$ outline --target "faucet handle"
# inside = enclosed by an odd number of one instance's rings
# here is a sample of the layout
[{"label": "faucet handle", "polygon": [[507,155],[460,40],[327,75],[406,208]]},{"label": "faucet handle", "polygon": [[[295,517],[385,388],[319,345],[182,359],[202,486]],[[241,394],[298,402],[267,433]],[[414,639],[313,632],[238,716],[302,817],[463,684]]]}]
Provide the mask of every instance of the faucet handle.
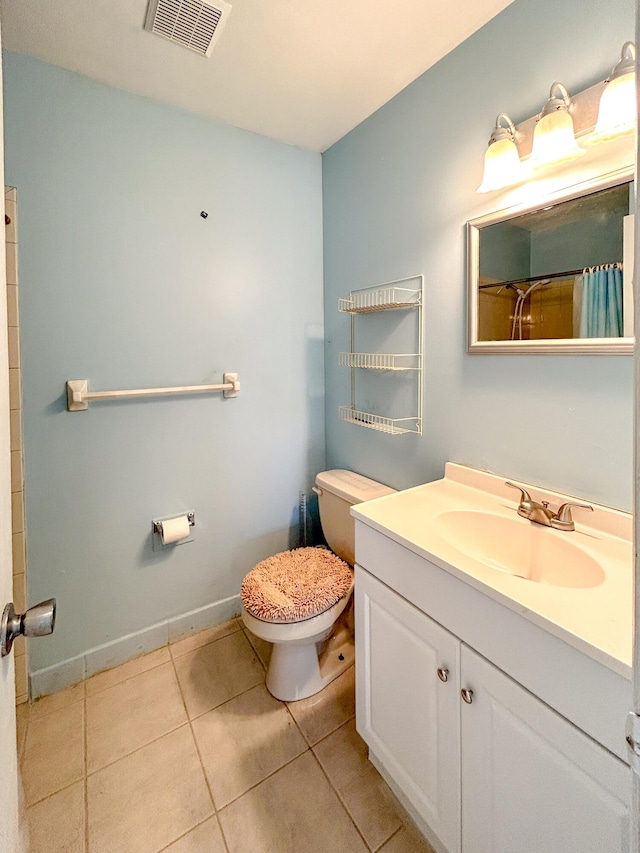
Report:
[{"label": "faucet handle", "polygon": [[560,506],[555,517],[552,521],[552,526],[558,529],[569,531],[575,530],[575,525],[573,520],[571,511],[572,507],[585,509],[589,511],[593,511],[593,506],[584,503],[572,502],[566,502]]},{"label": "faucet handle", "polygon": [[504,484],[520,491],[521,495],[520,501],[517,510],[518,515],[526,519],[537,520],[532,518],[532,514],[542,512],[548,519],[540,523],[548,524],[552,514],[550,510],[533,500],[527,490],[509,481]]},{"label": "faucet handle", "polygon": [[530,495],[524,488],[509,481],[505,481],[505,485],[519,490],[521,493],[521,504],[527,502],[531,503],[532,499]]}]

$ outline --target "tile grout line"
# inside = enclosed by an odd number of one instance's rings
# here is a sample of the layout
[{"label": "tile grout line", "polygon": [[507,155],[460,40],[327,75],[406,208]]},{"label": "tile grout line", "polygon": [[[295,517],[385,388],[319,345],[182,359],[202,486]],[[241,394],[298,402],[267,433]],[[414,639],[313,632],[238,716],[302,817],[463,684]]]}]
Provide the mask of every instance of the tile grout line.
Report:
[{"label": "tile grout line", "polygon": [[26,719],[25,728],[22,745],[18,757],[18,764],[20,770],[25,752],[30,722],[30,717],[29,706],[26,713]]},{"label": "tile grout line", "polygon": [[[329,736],[334,733],[346,723],[355,718],[355,712],[324,734],[316,741],[312,743],[310,737],[306,735],[301,725],[297,720],[293,712],[289,706],[291,704],[295,704],[296,701],[305,701],[304,699],[302,700],[294,700],[291,702],[283,702],[297,725],[305,741],[311,749]],[[342,677],[346,673],[343,673],[323,688],[324,689]]]},{"label": "tile grout line", "polygon": [[[371,853],[378,853],[393,837],[406,828],[405,822],[400,814],[396,812],[400,825],[397,829],[393,831],[390,835],[374,848],[373,848],[365,841],[366,846]],[[353,715],[336,729],[329,733],[310,748],[321,767],[323,766],[315,752],[315,747],[318,746],[334,734],[341,728],[349,724],[356,716]],[[357,822],[351,813],[347,804],[336,787],[332,783],[328,773],[324,771],[329,782],[355,825],[357,826]]]},{"label": "tile grout line", "polygon": [[[84,785],[86,778],[86,738],[85,709],[83,708],[82,721],[83,733],[82,731],[83,751],[83,770],[81,776],[69,782],[40,798],[30,803],[27,802],[26,793],[23,786],[24,805],[25,819],[28,810],[37,805],[41,804],[62,792],[80,783]],[[27,739],[27,735],[32,724],[37,723],[54,712],[48,712],[32,721],[30,715],[27,711],[27,719],[23,744],[21,754],[19,757],[19,769],[22,782],[22,766],[26,751]],[[80,704],[85,699],[81,699],[73,702],[59,709],[54,710],[58,712],[67,710],[74,705]],[[86,798],[84,798],[85,807],[86,809]]]},{"label": "tile grout line", "polygon": [[[185,712],[198,759],[213,809],[213,816],[215,816],[222,838],[225,850],[229,853],[229,850],[222,826],[218,816],[218,810],[204,765],[200,749],[189,714],[181,684],[179,680],[174,658],[171,655],[171,662]],[[197,827],[192,827],[189,831],[190,832]],[[205,819],[209,819],[210,815]]]},{"label": "tile grout line", "polygon": [[[226,705],[230,702],[235,700],[260,686],[264,686],[264,680],[234,695],[220,703],[190,718],[187,708],[187,717],[190,722],[194,722],[200,719],[207,714],[218,710]],[[185,707],[186,709],[186,702]]]},{"label": "tile grout line", "polygon": [[[147,655],[142,655],[137,658],[133,658],[125,663],[111,669],[107,669],[95,674],[83,682],[85,685],[85,699],[89,699],[112,688],[125,683],[137,677],[169,663],[171,659],[170,652],[168,659],[142,670],[104,687],[96,689],[93,693],[87,693],[86,686],[93,679],[107,672],[111,672],[119,668],[119,666],[125,666],[129,663],[135,660],[140,660]],[[168,645],[161,647],[148,654],[154,654],[164,648],[168,649]]]},{"label": "tile grout line", "polygon": [[[176,660],[172,659],[175,674],[186,711],[188,721],[192,722],[199,719],[212,711],[217,710],[227,704],[261,685],[265,684],[264,678],[259,682],[248,687],[219,703],[211,707],[199,712],[192,717],[189,713],[176,666]],[[263,671],[265,669],[259,656],[251,644],[249,640],[245,637],[258,662],[262,667]],[[235,631],[218,639],[225,639],[237,632]],[[187,655],[181,655],[176,659],[179,660]],[[210,645],[218,640],[215,640],[205,645]],[[193,650],[194,652],[205,646],[203,646]]]},{"label": "tile grout line", "polygon": [[[353,715],[325,734],[314,745],[309,744],[303,751],[278,768],[219,809],[216,805],[205,770],[201,751],[193,729],[193,723],[197,718],[193,720],[189,718],[184,697],[180,683],[177,679],[177,673],[174,660],[172,659],[173,672],[177,682],[186,716],[186,720],[189,724],[199,761],[209,792],[211,801],[213,805],[213,813],[191,827],[182,835],[170,841],[159,853],[168,849],[175,843],[184,838],[208,820],[215,815],[217,824],[226,851],[229,851],[226,837],[219,818],[220,812],[228,806],[236,802],[243,796],[266,781],[302,756],[307,751],[311,751],[315,761],[319,766],[331,789],[337,797],[348,819],[354,826],[358,834],[364,842],[366,850],[372,853],[379,851],[397,835],[404,826],[404,822],[375,848],[368,844],[359,828],[357,823],[351,814],[347,805],[324,768],[315,752],[315,748],[321,744],[339,730],[351,722]],[[84,753],[83,757],[84,777],[83,781],[84,785],[84,846],[85,853],[89,850],[88,795],[88,732],[87,702],[90,697],[84,696],[83,733]],[[303,741],[306,745],[308,741],[286,703],[282,703],[293,722],[296,729],[300,732]],[[252,687],[210,710],[216,710],[236,698],[265,684],[261,683]],[[78,782],[73,782],[68,785],[37,802],[43,802]],[[149,743],[153,743],[171,732],[166,732]],[[29,720],[27,715],[24,743],[26,739]],[[150,744],[146,744],[126,755],[130,755]],[[170,731],[175,731],[185,725],[183,723]],[[105,767],[109,766],[127,756],[123,756]],[[97,769],[94,773],[100,772]]]},{"label": "tile grout line", "polygon": [[[87,745],[86,764],[86,773],[87,779],[92,776],[112,766],[118,762],[151,745],[166,735],[173,733],[188,723],[188,715],[185,708],[185,719],[148,741],[140,744],[129,751],[110,760],[94,769],[89,769],[88,758],[88,747]],[[160,669],[165,666],[171,666],[171,670],[175,679],[182,704],[184,708],[184,702],[174,666],[170,658],[167,661],[143,671],[132,677],[116,683],[107,688],[85,697],[85,715],[87,712],[87,704],[93,699],[100,696],[105,693],[110,689],[120,687],[128,681],[145,676],[154,671]],[[88,724],[87,726],[87,743],[88,741]]]},{"label": "tile grout line", "polygon": [[314,749],[318,746],[342,728],[348,725],[355,717],[355,715],[352,715],[337,727],[325,735],[319,740],[310,748]]},{"label": "tile grout line", "polygon": [[[355,713],[351,715],[345,720],[337,725],[337,726],[326,733],[316,742],[312,743],[309,737],[305,733],[301,725],[296,718],[291,709],[290,706],[291,703],[283,700],[277,700],[285,707],[288,713],[302,737],[306,744],[308,749],[312,749],[318,744],[331,735],[344,725],[349,722],[355,717]],[[263,667],[266,674],[267,667],[262,660],[257,650],[251,641],[250,634],[248,631],[243,628],[242,630],[258,658]],[[215,708],[209,710],[214,710],[222,706],[220,705]],[[265,682],[261,682],[266,685]],[[254,689],[253,687],[248,689]],[[231,698],[237,698],[236,696]],[[248,690],[243,692],[248,692]]]},{"label": "tile grout line", "polygon": [[27,805],[25,799],[25,812],[34,807],[40,805],[60,793],[67,790],[75,785],[82,784],[84,781],[84,776],[66,784],[62,787]]},{"label": "tile grout line", "polygon": [[[229,853],[229,848],[223,826],[219,814],[224,808],[239,799],[251,790],[267,778],[267,777],[260,782],[253,786],[233,800],[226,804],[219,810],[216,804],[206,771],[204,765],[199,745],[193,729],[193,722],[209,713],[222,707],[229,702],[243,695],[260,686],[264,686],[265,683],[264,678],[260,683],[249,688],[234,696],[214,707],[191,719],[187,708],[186,703],[175,665],[176,659],[171,654],[171,658],[174,668],[175,674],[187,716],[193,739],[207,786],[214,809],[214,812],[221,835],[225,849]],[[264,674],[266,675],[266,668],[260,656],[247,635],[242,626],[238,625],[238,629],[242,632],[249,645],[263,669]],[[278,768],[274,773],[270,774],[270,776],[282,768]],[[296,756],[293,760],[300,756]],[[236,633],[235,631],[230,633]],[[222,639],[224,638],[217,638]]]},{"label": "tile grout line", "polygon": [[328,737],[333,734],[346,723],[349,722],[355,718],[355,714],[352,714],[346,719],[330,730],[317,741],[313,743],[309,742],[309,746],[313,751],[313,748]]},{"label": "tile grout line", "polygon": [[[46,718],[55,711],[67,711],[82,700],[83,751],[84,839],[84,853],[89,853],[89,808],[88,789],[89,777],[147,747],[188,724],[212,805],[213,812],[188,829],[184,834],[172,840],[157,852],[165,851],[210,819],[215,817],[225,850],[229,853],[229,847],[220,818],[220,813],[301,757],[308,751],[312,753],[314,761],[339,801],[343,811],[370,853],[380,850],[402,831],[404,822],[381,843],[374,848],[368,844],[345,802],[315,753],[315,748],[353,720],[353,713],[313,743],[306,735],[287,702],[281,702],[299,734],[305,747],[302,751],[220,808],[216,804],[204,763],[200,746],[195,736],[194,723],[210,712],[217,710],[238,698],[260,687],[266,688],[264,674],[267,668],[249,634],[236,622],[237,627],[225,634],[175,657],[171,650],[171,644],[167,644],[168,659],[88,695],[86,688],[88,681],[83,682],[83,695],[81,699],[75,700],[60,708],[55,708],[32,720],[27,712],[22,749],[24,755],[31,723]],[[161,735],[90,773],[88,766],[88,707],[90,698],[163,666],[170,661],[172,669],[186,717],[185,721]],[[218,641],[232,636],[240,630],[263,670],[262,681],[191,718],[187,706],[182,686],[178,677],[177,661],[186,655],[197,652]],[[69,788],[81,780],[76,780],[36,802],[42,802]]]},{"label": "tile grout line", "polygon": [[[90,678],[84,679],[66,689],[71,690],[81,684],[85,686],[84,695],[82,698],[75,699],[59,708],[54,708],[50,711],[46,711],[34,719],[38,720],[45,717],[52,713],[65,709],[74,704],[84,701],[92,696],[94,696],[120,684],[122,684],[136,677],[159,667],[177,658],[181,658],[190,653],[198,650],[243,629],[239,626],[220,637],[218,637],[179,655],[175,656],[171,650],[172,646],[190,637],[176,641],[176,643],[168,643],[158,648],[125,662],[115,667],[107,668],[93,674]],[[124,666],[134,661],[143,659],[145,656],[153,654],[165,648],[167,649],[169,657],[168,659],[128,676],[120,681],[115,682],[104,687],[98,689],[93,693],[87,694],[86,689],[86,685],[94,678],[116,669],[120,666]],[[57,692],[38,698],[34,703],[27,702],[29,709],[37,707],[39,702],[45,700],[50,696],[56,696]],[[199,631],[189,636],[196,636]],[[256,652],[261,664],[264,665]],[[31,717],[29,713],[28,719]]]},{"label": "tile grout line", "polygon": [[[227,802],[217,810],[218,814],[228,807],[291,764],[307,752],[313,752],[313,747],[309,742],[303,731],[290,710],[286,702],[277,699],[283,705],[300,733],[306,745],[305,749],[297,755],[291,758],[279,767],[271,772],[262,779],[252,785],[240,794]],[[223,703],[195,718],[192,722],[198,719],[214,710],[217,710],[226,704],[260,686],[264,686],[264,681],[259,685],[255,685],[242,693],[235,696]],[[353,720],[355,715],[351,715],[350,717],[341,723],[335,728],[328,732],[318,741],[314,745],[314,746],[320,743],[333,734],[340,728]],[[336,794],[342,803],[340,796],[337,791],[329,780],[330,787],[334,790]],[[347,810],[347,815],[352,822],[354,822]],[[316,757],[314,752],[314,758],[318,761]],[[365,841],[365,846],[369,847]],[[386,839],[385,843],[390,839]]]},{"label": "tile grout line", "polygon": [[248,641],[250,645],[257,657],[266,674],[268,667],[263,660],[257,648],[254,644],[251,638],[253,635],[249,630],[242,627],[241,629],[245,637]]},{"label": "tile grout line", "polygon": [[[355,718],[355,713],[354,716],[345,721],[342,725],[335,729],[316,743],[311,748],[316,760],[323,770],[325,775],[340,801],[344,807],[347,813],[357,828],[358,823],[353,815],[346,800],[331,780],[331,778],[316,753],[315,748],[346,726]],[[370,845],[362,835],[364,842],[371,853],[375,853],[379,850],[399,832],[405,824],[399,814],[396,813],[400,826],[396,829],[375,848]],[[368,757],[367,760],[370,764]]]},{"label": "tile grout line", "polygon": [[[289,708],[287,703],[281,700],[277,700],[282,704],[301,736],[303,741],[306,745],[305,749],[297,755],[293,757],[267,775],[262,779],[252,785],[236,797],[223,805],[218,811],[223,810],[257,787],[306,753],[312,749],[301,728]],[[264,678],[259,684],[253,686],[198,716],[193,718],[192,722],[201,718],[212,711],[217,710],[232,701],[259,687],[263,687],[268,691]],[[241,628],[244,635],[262,667],[266,676],[267,668],[251,640],[248,632]],[[221,822],[219,821],[221,831],[223,831]]]},{"label": "tile grout line", "polygon": [[87,779],[107,769],[112,767],[117,763],[133,755],[150,746],[166,736],[174,733],[188,724],[189,720],[187,719],[176,726],[166,731],[149,741],[140,745],[123,755],[122,755],[106,764],[99,767],[94,770],[87,771]]},{"label": "tile grout line", "polygon": [[[283,700],[278,700],[283,704],[306,744],[308,749],[313,749],[313,747],[332,734],[339,728],[354,718],[355,714],[351,715],[348,719],[341,723],[335,728],[323,735],[321,739],[313,743],[306,734],[290,708],[290,703]],[[262,665],[266,673],[268,668],[262,660],[258,651],[251,641],[251,636],[249,631],[243,628],[242,630]]]},{"label": "tile grout line", "polygon": [[[126,682],[144,673],[168,663],[170,659],[175,659],[171,647],[177,643],[184,640],[180,640],[175,643],[168,643],[152,651],[131,659],[115,667],[106,668],[81,681],[65,689],[71,690],[77,687],[81,684],[85,686],[84,695],[80,698],[72,700],[59,708],[54,708],[41,714],[41,715],[35,718],[37,720],[45,717],[52,713],[65,709],[86,699],[105,691],[113,687]],[[97,689],[95,693],[87,694],[86,690],[86,686],[92,679],[104,674],[104,673],[111,672],[134,661],[142,659],[148,655],[154,654],[166,647],[170,658],[147,668],[133,674],[121,680],[102,688]],[[211,644],[243,629],[239,627],[222,636],[209,641],[182,654],[175,656],[178,658]],[[32,703],[30,702],[25,703],[28,707],[30,712],[34,708],[36,708],[41,701],[45,701],[50,696],[54,696],[63,691],[58,691],[39,698]],[[28,719],[32,716],[29,712]],[[197,633],[189,636],[197,636]]]},{"label": "tile grout line", "polygon": [[331,790],[334,792],[348,819],[354,827],[357,833],[361,839],[367,851],[371,851],[371,849],[359,828],[332,782],[312,748],[311,747],[310,751],[316,764],[327,781]]},{"label": "tile grout line", "polygon": [[[278,768],[225,804],[218,809],[210,791],[211,798],[214,804],[215,813],[205,818],[178,838],[172,841],[156,853],[163,853],[176,842],[183,839],[213,816],[215,816],[227,851],[229,850],[219,816],[221,812],[255,789],[297,760],[307,752],[312,753],[323,774],[339,800],[350,821],[354,826],[366,847],[368,853],[377,853],[397,835],[406,828],[404,822],[400,819],[400,826],[396,829],[376,847],[372,847],[367,843],[339,793],[324,770],[312,747],[308,747],[304,751],[295,756]],[[194,735],[198,756],[204,770],[201,753]],[[351,719],[341,725],[346,725]],[[329,737],[335,730],[325,737]],[[205,771],[205,778],[209,787]]]},{"label": "tile grout line", "polygon": [[[167,850],[173,845],[179,841],[186,839],[190,833],[191,833],[211,819],[213,817],[217,817],[217,815],[209,815],[208,817],[198,823],[193,827],[188,830],[182,835],[172,841],[156,853],[163,853]],[[225,849],[226,851],[226,844]]]},{"label": "tile grout line", "polygon": [[243,797],[258,787],[284,769],[311,750],[308,746],[307,748],[297,755],[287,761],[279,767],[271,772],[262,779],[254,784],[225,804],[220,808],[220,812],[239,801]]},{"label": "tile grout line", "polygon": [[[185,708],[186,718],[184,721],[147,742],[138,746],[108,763],[90,771],[87,769],[87,777],[95,775],[105,769],[147,747],[161,739],[163,737],[176,731],[181,728],[194,722],[212,711],[217,710],[232,701],[260,686],[265,682],[253,686],[232,697],[219,705],[215,706],[190,719],[177,675],[174,666],[174,671],[178,685],[183,706]],[[146,673],[139,673],[141,675]]]},{"label": "tile grout line", "polygon": [[[230,631],[226,634],[208,641],[207,642],[186,651],[181,654],[175,655],[171,650],[172,646],[189,638],[187,637],[173,643],[168,643],[167,645],[170,655],[173,660],[179,659],[191,653],[199,650],[203,648],[242,630],[239,626],[235,629]],[[192,636],[197,636],[197,634],[189,635]]]},{"label": "tile grout line", "polygon": [[[29,707],[28,719],[32,722],[37,722],[40,720],[44,719],[54,713],[66,710],[71,707],[84,701],[84,694],[81,698],[75,699],[65,704],[60,707],[49,710],[37,715],[31,720],[31,713],[32,709],[36,708],[41,700],[37,700],[33,703],[27,703]],[[48,697],[42,697],[43,702]],[[79,684],[83,684],[86,682],[79,682]],[[57,694],[48,694],[52,696]],[[74,684],[74,688],[78,686]]]},{"label": "tile grout line", "polygon": [[[289,709],[286,702],[278,700],[283,706],[299,732],[305,745],[305,749],[290,759],[241,793],[219,808],[215,804],[212,792],[210,791],[216,812],[216,817],[224,809],[231,804],[236,802],[243,796],[286,767],[306,752],[310,751],[311,747],[303,733],[295,718]],[[267,689],[264,679],[260,682],[233,696],[216,706],[190,719],[187,709],[187,715],[191,724],[212,712],[218,710],[233,701],[260,687]],[[244,631],[243,632],[252,649],[266,674],[266,668],[257,651]],[[193,733],[194,739],[200,760],[204,768],[200,750],[195,733]],[[208,785],[208,778],[205,770],[205,776]],[[218,821],[221,829],[224,835],[220,821]]]},{"label": "tile grout line", "polygon": [[401,826],[389,836],[389,838],[376,848],[372,853],[377,853],[387,844],[400,833],[405,829],[404,823],[401,820]]},{"label": "tile grout line", "polygon": [[[318,763],[322,769],[330,785],[336,794],[354,825],[358,828],[358,824],[354,816],[352,815],[347,802],[333,782],[317,754],[315,752],[315,747],[322,743],[341,729],[350,723],[355,717],[350,717],[349,719],[324,737],[314,745],[311,749]],[[368,850],[372,853],[379,850],[402,828],[403,824],[399,816],[397,817],[401,825],[396,829],[386,838],[374,848],[366,841],[362,832],[360,833]]]},{"label": "tile grout line", "polygon": [[283,702],[285,708],[289,716],[292,720],[304,741],[307,746],[307,749],[312,749],[311,745],[309,741],[301,727],[297,721],[291,710],[286,702]]}]

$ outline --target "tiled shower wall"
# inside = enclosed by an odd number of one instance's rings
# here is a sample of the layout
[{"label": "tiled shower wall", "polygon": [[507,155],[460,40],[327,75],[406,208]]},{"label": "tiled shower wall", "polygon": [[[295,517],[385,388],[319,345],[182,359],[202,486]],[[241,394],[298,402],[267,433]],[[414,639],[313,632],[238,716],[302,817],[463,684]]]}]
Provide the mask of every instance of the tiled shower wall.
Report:
[{"label": "tiled shower wall", "polygon": [[[8,337],[10,416],[13,565],[13,593],[15,610],[21,614],[26,608],[26,555],[24,525],[24,485],[22,447],[22,409],[20,367],[20,353],[18,301],[17,200],[16,188],[5,188],[5,229],[6,251]],[[28,698],[28,670],[25,638],[21,637],[15,642],[16,704],[26,702]]]}]

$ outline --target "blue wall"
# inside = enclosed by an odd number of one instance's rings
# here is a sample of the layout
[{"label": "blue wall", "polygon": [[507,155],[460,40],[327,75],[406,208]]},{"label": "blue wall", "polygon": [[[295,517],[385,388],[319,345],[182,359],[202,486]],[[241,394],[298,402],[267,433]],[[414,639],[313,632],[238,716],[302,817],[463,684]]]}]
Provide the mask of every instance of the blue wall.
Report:
[{"label": "blue wall", "polygon": [[531,235],[531,257],[530,276],[536,276],[551,272],[556,272],[616,262],[622,262],[624,246],[623,241],[623,217],[633,212],[627,203],[625,208],[580,222],[567,224],[560,228]]},{"label": "blue wall", "polygon": [[[324,466],[321,157],[118,91],[28,57],[5,53],[6,182],[18,188],[29,603],[55,594],[59,607],[58,627],[51,640],[30,646],[32,671],[170,617],[238,593],[242,576],[257,560],[288,546],[297,532],[297,496]],[[238,371],[243,388],[238,400],[223,400],[221,395],[92,405],[86,413],[65,412],[65,380],[86,377],[95,390],[219,382],[223,371]],[[195,541],[159,554],[150,549],[151,518],[194,509],[197,521]]]},{"label": "blue wall", "polygon": [[[345,465],[400,488],[441,477],[446,460],[458,461],[625,509],[632,507],[633,358],[608,356],[483,356],[466,354],[465,222],[477,215],[483,153],[496,115],[505,110],[517,123],[539,112],[553,80],[559,80],[576,93],[607,77],[623,43],[634,36],[634,0],[605,4],[597,0],[586,0],[579,4],[546,0],[515,0],[515,2],[323,155],[326,362],[327,392],[327,464],[333,466]],[[349,402],[349,370],[337,368],[338,353],[349,348],[348,319],[336,311],[338,297],[358,288],[416,273],[426,274],[425,328],[424,436],[388,436],[338,421],[337,407]]]},{"label": "blue wall", "polygon": [[529,276],[531,264],[531,233],[522,228],[513,226],[508,223],[497,223],[483,228],[478,254],[479,272],[480,276],[498,279],[505,281]]},{"label": "blue wall", "polygon": [[[613,4],[516,0],[512,5],[327,152],[321,157],[121,92],[22,55],[5,54],[6,182],[18,187],[29,602],[56,594],[61,616],[53,638],[31,645],[31,668],[37,670],[165,619],[236,594],[243,575],[257,560],[295,542],[297,495],[325,465],[350,467],[399,488],[441,477],[445,460],[456,460],[628,509],[632,492],[632,359],[627,357],[476,356],[465,353],[465,223],[477,211],[482,155],[495,115],[506,109],[517,123],[537,112],[555,78],[577,92],[605,77],[634,28],[634,0]],[[390,437],[337,421],[337,407],[349,401],[349,370],[337,368],[338,353],[349,348],[349,319],[336,311],[337,298],[356,288],[417,273],[426,274],[424,436]],[[212,382],[237,369],[244,387],[238,400],[206,397],[96,404],[80,415],[65,412],[64,383],[69,378],[88,378],[95,389]],[[150,551],[150,519],[189,509],[197,515],[196,541],[160,554]],[[323,226],[326,342],[322,330]],[[326,462],[323,359],[326,376]]]}]

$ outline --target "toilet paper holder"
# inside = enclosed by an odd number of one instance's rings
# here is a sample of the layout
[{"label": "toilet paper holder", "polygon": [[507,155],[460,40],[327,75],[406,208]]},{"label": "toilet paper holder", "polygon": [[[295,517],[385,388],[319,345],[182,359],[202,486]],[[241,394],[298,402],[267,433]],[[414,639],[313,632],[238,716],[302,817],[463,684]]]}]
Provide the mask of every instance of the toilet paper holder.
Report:
[{"label": "toilet paper holder", "polygon": [[[173,516],[162,519],[156,519],[152,521],[152,531],[162,538],[163,527],[162,529],[163,522],[179,516]],[[190,528],[195,526],[195,513],[192,511],[185,514],[188,520]]]}]

